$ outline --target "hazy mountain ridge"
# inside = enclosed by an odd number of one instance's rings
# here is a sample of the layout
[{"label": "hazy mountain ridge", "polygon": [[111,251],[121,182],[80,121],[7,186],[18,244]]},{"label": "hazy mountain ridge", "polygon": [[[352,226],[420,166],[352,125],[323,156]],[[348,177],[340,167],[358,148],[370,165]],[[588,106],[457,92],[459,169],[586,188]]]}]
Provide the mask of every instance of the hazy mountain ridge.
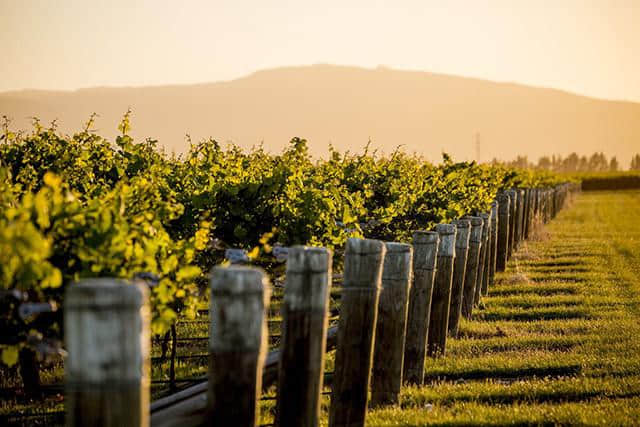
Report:
[{"label": "hazy mountain ridge", "polygon": [[222,142],[232,140],[245,148],[262,142],[270,151],[279,151],[292,136],[300,136],[309,139],[313,154],[325,154],[330,143],[340,150],[360,150],[370,137],[374,146],[390,153],[400,144],[408,151],[415,151],[437,160],[442,150],[459,159],[474,159],[476,154],[475,134],[479,132],[482,161],[495,157],[509,159],[523,153],[533,159],[545,154],[566,154],[573,151],[583,154],[602,151],[609,156],[617,155],[625,168],[632,154],[640,150],[640,104],[624,101],[599,100],[553,89],[414,71],[401,71],[385,68],[369,69],[324,65],[305,67],[291,67],[260,71],[235,80],[200,84],[139,87],[98,87],[66,92],[31,90],[0,93],[0,114],[14,118],[14,128],[29,128],[29,117],[36,116],[46,123],[57,118],[62,132],[77,132],[93,111],[101,115],[96,124],[100,134],[113,138],[122,115],[130,106],[133,111],[133,136],[157,138],[168,150],[183,151],[187,145],[184,134],[189,134],[194,141],[210,136]]}]

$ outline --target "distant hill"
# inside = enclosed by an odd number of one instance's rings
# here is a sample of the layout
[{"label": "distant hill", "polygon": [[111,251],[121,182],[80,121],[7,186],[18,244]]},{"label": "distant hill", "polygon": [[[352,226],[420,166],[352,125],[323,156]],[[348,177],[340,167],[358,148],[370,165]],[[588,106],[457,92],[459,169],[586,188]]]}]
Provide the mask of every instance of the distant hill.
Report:
[{"label": "distant hill", "polygon": [[246,148],[261,142],[271,151],[280,151],[292,136],[308,138],[314,155],[324,155],[330,144],[341,150],[360,151],[370,138],[374,146],[389,154],[400,144],[408,152],[416,151],[435,161],[443,150],[462,160],[474,160],[476,155],[475,134],[479,134],[481,160],[486,161],[492,158],[509,159],[523,153],[533,160],[544,154],[567,154],[574,151],[584,155],[602,150],[607,156],[616,155],[626,168],[633,153],[640,152],[640,103],[600,100],[549,89],[422,72],[401,71],[383,68],[374,70],[330,65],[315,65],[264,70],[232,81],[192,85],[85,89],[70,92],[29,90],[0,93],[0,114],[12,117],[16,128],[28,128],[29,117],[36,116],[47,123],[56,118],[63,132],[78,131],[93,111],[100,115],[97,125],[100,134],[112,138],[117,132],[117,123],[129,106],[133,111],[133,136],[156,138],[170,151],[182,152],[186,147],[185,133],[194,141],[211,136],[221,142],[233,141]]}]

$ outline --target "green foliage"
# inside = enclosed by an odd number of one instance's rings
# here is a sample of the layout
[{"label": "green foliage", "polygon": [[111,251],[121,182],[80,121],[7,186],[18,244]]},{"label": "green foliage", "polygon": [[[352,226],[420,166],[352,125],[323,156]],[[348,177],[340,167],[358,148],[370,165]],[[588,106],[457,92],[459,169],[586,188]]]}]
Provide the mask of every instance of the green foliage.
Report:
[{"label": "green foliage", "polygon": [[[331,151],[328,160],[312,160],[305,139],[293,138],[282,154],[267,154],[261,147],[247,152],[234,145],[223,149],[214,139],[192,145],[183,157],[168,156],[150,139],[138,143],[130,136],[131,112],[126,112],[119,127],[120,133],[113,144],[92,132],[93,115],[80,132],[70,136],[61,135],[53,124],[46,129],[35,119],[33,132],[27,135],[11,132],[6,119],[0,137],[0,272],[2,289],[26,291],[29,301],[61,305],[65,287],[82,278],[102,276],[131,279],[145,272],[157,277],[157,284],[152,288],[153,332],[161,335],[181,316],[195,317],[197,300],[206,295],[206,271],[224,260],[224,248],[235,247],[250,250],[250,258],[270,269],[275,265],[264,256],[271,249],[270,241],[284,245],[305,244],[341,247],[348,237],[364,237],[408,242],[413,229],[426,229],[469,213],[486,211],[498,191],[511,186],[551,185],[559,181],[554,175],[512,170],[505,167],[453,162],[448,156],[437,166],[398,151],[387,157],[365,152],[359,155]],[[20,302],[13,302],[0,317],[0,324],[18,338],[4,345],[3,360],[12,361],[16,346],[24,345],[34,331],[42,337],[60,337],[60,313],[38,322],[16,316]]]}]

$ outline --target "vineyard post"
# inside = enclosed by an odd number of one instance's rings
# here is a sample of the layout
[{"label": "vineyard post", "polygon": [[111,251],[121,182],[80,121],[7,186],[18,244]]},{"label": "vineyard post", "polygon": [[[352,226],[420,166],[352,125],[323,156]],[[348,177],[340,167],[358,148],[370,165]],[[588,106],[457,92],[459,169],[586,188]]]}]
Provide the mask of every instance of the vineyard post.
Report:
[{"label": "vineyard post", "polygon": [[523,188],[520,191],[521,198],[520,205],[520,225],[519,236],[521,243],[524,239],[525,223],[525,219],[526,197],[526,192]]},{"label": "vineyard post", "polygon": [[517,219],[517,214],[516,216],[517,208],[517,194],[516,190],[508,190],[509,200],[509,204],[510,208],[509,215],[510,220],[509,223],[509,233],[508,256],[509,260],[515,250],[515,235]]},{"label": "vineyard post", "polygon": [[505,193],[497,195],[498,207],[498,233],[497,246],[496,267],[496,271],[505,271],[507,263],[508,255],[509,238],[510,220],[509,216],[510,212],[510,197]]},{"label": "vineyard post", "polygon": [[147,290],[144,286],[106,278],[84,280],[67,287],[64,304],[65,345],[69,356],[65,361],[66,389],[66,425],[71,426],[114,426],[137,427],[149,425],[150,315]]},{"label": "vineyard post", "polygon": [[534,213],[535,201],[535,189],[531,188],[529,190],[529,207],[527,210],[527,239],[531,238],[531,234],[533,233],[533,221],[535,217]]},{"label": "vineyard post", "polygon": [[430,319],[431,303],[435,274],[435,270],[439,241],[438,233],[433,231],[415,231],[412,236],[413,240],[412,284],[410,291],[404,359],[403,374],[403,380],[407,383],[420,385],[423,381],[427,339]]},{"label": "vineyard post", "polygon": [[262,373],[267,346],[267,334],[265,313],[269,303],[271,290],[267,276],[261,269],[247,266],[232,265],[228,267],[216,266],[211,273],[211,291],[210,314],[208,391],[205,424],[213,425],[255,426],[258,414],[257,404],[261,388]]},{"label": "vineyard post", "polygon": [[531,235],[533,231],[533,222],[534,214],[533,216],[534,198],[535,191],[532,187],[529,190],[529,206],[527,210],[527,233],[526,237],[527,239],[531,238]]},{"label": "vineyard post", "polygon": [[492,214],[491,219],[491,243],[490,250],[491,258],[490,256],[489,275],[490,279],[489,284],[493,284],[495,277],[497,254],[498,229],[499,225],[498,214],[498,201],[493,201],[491,209]]},{"label": "vineyard post", "polygon": [[537,188],[532,188],[531,191],[531,203],[530,224],[529,235],[530,239],[534,234],[535,232],[536,220],[537,198]]},{"label": "vineyard post", "polygon": [[440,240],[437,257],[437,263],[432,302],[428,341],[428,355],[432,357],[440,356],[445,354],[448,329],[449,310],[451,301],[451,292],[455,254],[456,226],[452,224],[437,224],[436,229],[439,235]]},{"label": "vineyard post", "polygon": [[343,286],[338,329],[337,344],[329,421],[329,426],[364,426],[365,422],[378,306],[384,257],[386,250],[384,243],[377,240],[349,238],[345,248]]},{"label": "vineyard post", "polygon": [[522,237],[522,228],[523,206],[524,194],[523,190],[519,189],[515,191],[517,191],[516,205],[516,209],[515,216],[516,214],[515,229],[515,242],[514,249],[518,249],[520,245]]},{"label": "vineyard post", "polygon": [[518,249],[520,236],[519,231],[521,224],[521,214],[520,216],[521,208],[521,197],[520,190],[516,188],[515,193],[513,215],[514,220],[513,223],[513,244],[512,255]]},{"label": "vineyard post", "polygon": [[465,274],[467,266],[467,261],[471,224],[468,219],[460,219],[454,222],[456,226],[455,260],[454,267],[449,318],[448,330],[451,336],[455,337],[458,333],[458,327],[462,309]]},{"label": "vineyard post", "polygon": [[376,406],[398,403],[402,380],[402,376],[408,302],[411,282],[411,271],[413,250],[411,245],[399,243],[388,242],[384,259],[382,277],[382,288],[380,292],[371,383],[371,405]]},{"label": "vineyard post", "polygon": [[284,295],[282,309],[282,340],[280,349],[279,376],[277,395],[276,425],[291,426],[313,427],[318,425],[323,378],[324,359],[327,329],[327,314],[332,272],[332,252],[325,248],[296,246],[289,249],[287,259]]},{"label": "vineyard post", "polygon": [[488,252],[488,244],[487,244],[489,233],[490,221],[490,217],[488,213],[481,213],[478,215],[482,218],[483,224],[481,238],[480,256],[478,266],[478,277],[476,282],[476,286],[474,294],[474,305],[477,305],[480,301],[481,296],[485,289],[485,277],[486,259]]},{"label": "vineyard post", "polygon": [[493,218],[493,213],[490,209],[487,214],[488,218],[487,217],[486,230],[487,236],[483,243],[485,246],[486,244],[484,259],[485,259],[484,266],[482,286],[480,297],[488,294],[488,290],[490,275],[491,254],[492,248],[491,244],[491,240],[493,232],[492,226]]},{"label": "vineyard post", "polygon": [[469,320],[471,317],[474,301],[476,285],[478,286],[477,281],[482,241],[483,221],[481,217],[470,216],[464,218],[469,220],[471,224],[470,239],[468,252],[467,265],[465,276],[462,309],[462,315]]},{"label": "vineyard post", "polygon": [[530,188],[525,188],[524,190],[524,194],[523,217],[522,236],[522,240],[526,239],[528,235],[528,222],[529,214],[528,216]]}]

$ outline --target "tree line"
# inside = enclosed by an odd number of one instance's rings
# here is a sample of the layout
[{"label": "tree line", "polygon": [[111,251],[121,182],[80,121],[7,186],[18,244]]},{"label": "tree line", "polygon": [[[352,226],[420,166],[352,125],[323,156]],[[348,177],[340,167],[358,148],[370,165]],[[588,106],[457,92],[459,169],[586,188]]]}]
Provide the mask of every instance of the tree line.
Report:
[{"label": "tree line", "polygon": [[[526,169],[536,169],[562,173],[583,172],[615,172],[623,169],[616,156],[611,157],[609,160],[604,153],[594,153],[590,156],[583,155],[581,156],[574,152],[565,157],[560,155],[544,156],[539,158],[537,163],[530,161],[527,156],[517,156],[515,160],[504,162],[499,162],[511,167]],[[629,170],[634,171],[640,171],[640,154],[636,154],[631,160]],[[498,159],[494,159],[493,163],[499,163]]]}]

